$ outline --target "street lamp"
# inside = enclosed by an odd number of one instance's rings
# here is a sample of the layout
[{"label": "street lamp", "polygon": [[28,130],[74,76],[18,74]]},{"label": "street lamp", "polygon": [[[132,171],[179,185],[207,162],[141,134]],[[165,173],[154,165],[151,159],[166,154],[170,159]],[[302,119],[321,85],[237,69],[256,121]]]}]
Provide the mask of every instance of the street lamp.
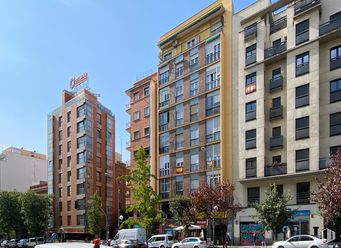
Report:
[{"label": "street lamp", "polygon": [[109,238],[109,229],[108,231],[109,228],[107,215],[105,211],[104,211],[102,207],[100,207],[100,209],[103,213],[105,217],[105,222],[106,222],[105,226],[106,236],[106,242]]},{"label": "street lamp", "polygon": [[[213,248],[214,248],[215,234],[215,216],[214,215],[216,214],[213,214]],[[213,213],[216,213],[218,210],[218,206],[215,205],[213,208]]]},{"label": "street lamp", "polygon": [[[119,224],[123,221],[124,217],[123,215],[119,215],[119,219],[120,223]],[[120,228],[120,224],[118,227],[118,231]]]}]

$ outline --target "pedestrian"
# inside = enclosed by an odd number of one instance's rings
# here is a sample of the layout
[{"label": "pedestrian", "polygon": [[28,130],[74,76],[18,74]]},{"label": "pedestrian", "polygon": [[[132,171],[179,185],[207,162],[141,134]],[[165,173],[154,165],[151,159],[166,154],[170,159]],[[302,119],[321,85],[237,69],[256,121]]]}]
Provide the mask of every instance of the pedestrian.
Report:
[{"label": "pedestrian", "polygon": [[254,246],[256,246],[256,241],[257,237],[256,232],[255,230],[253,233],[253,238]]},{"label": "pedestrian", "polygon": [[93,244],[94,244],[93,248],[100,248],[100,239],[98,235],[96,235],[94,241],[93,239]]},{"label": "pedestrian", "polygon": [[225,240],[226,247],[230,246],[231,248],[231,239],[229,234],[227,231],[226,235]]}]

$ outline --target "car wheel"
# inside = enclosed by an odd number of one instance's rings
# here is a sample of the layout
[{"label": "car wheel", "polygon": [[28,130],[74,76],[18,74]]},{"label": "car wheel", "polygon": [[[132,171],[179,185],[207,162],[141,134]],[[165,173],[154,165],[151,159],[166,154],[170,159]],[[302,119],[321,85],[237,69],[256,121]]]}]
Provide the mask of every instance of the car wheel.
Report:
[{"label": "car wheel", "polygon": [[283,246],[279,246],[278,248],[285,248]]},{"label": "car wheel", "polygon": [[162,244],[160,247],[161,248],[165,248]]},{"label": "car wheel", "polygon": [[178,246],[174,246],[174,248],[180,248]]},{"label": "car wheel", "polygon": [[319,248],[316,246],[312,246],[309,248]]},{"label": "car wheel", "polygon": [[198,246],[194,246],[193,248],[200,248]]}]

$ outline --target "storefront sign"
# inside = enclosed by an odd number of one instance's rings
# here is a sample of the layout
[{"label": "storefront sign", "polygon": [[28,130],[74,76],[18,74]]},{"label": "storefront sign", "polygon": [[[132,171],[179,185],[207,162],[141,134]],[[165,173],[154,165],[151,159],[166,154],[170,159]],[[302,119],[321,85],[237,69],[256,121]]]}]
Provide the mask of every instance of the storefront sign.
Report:
[{"label": "storefront sign", "polygon": [[[254,222],[241,222],[240,225],[240,244],[243,246],[248,246],[261,245],[265,238],[264,233],[265,235],[264,227],[262,224],[258,224]],[[256,234],[256,238],[254,241],[254,234]]]}]

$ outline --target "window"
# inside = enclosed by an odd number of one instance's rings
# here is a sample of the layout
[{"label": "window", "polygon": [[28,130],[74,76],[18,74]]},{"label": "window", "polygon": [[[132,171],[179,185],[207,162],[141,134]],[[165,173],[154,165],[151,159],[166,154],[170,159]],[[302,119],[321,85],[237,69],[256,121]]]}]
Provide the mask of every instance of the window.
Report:
[{"label": "window", "polygon": [[220,86],[220,66],[221,65],[217,64],[206,69],[206,90],[210,90]]},{"label": "window", "polygon": [[150,94],[150,87],[148,86],[149,87],[145,87],[144,90],[144,96],[149,96]]},{"label": "window", "polygon": [[169,80],[169,65],[166,66],[161,68],[160,67],[159,74],[159,85],[162,85],[168,82]]},{"label": "window", "polygon": [[279,97],[275,98],[273,98],[272,101],[272,108],[277,108],[281,107],[281,98]]},{"label": "window", "polygon": [[260,188],[258,187],[254,187],[250,188],[247,188],[247,198],[248,206],[252,206],[254,204],[259,202],[260,198]]},{"label": "window", "polygon": [[83,215],[77,215],[77,225],[82,226],[86,225],[85,224],[85,216]]},{"label": "window", "polygon": [[71,171],[68,171],[67,174],[67,182],[70,182],[71,180]]},{"label": "window", "polygon": [[67,186],[67,196],[71,196],[71,186]]},{"label": "window", "polygon": [[159,171],[159,175],[160,177],[164,176],[168,176],[170,172],[169,170],[170,166],[170,160],[169,155],[165,155],[167,156],[160,156],[159,162],[160,166]]},{"label": "window", "polygon": [[306,20],[301,22],[297,24],[296,25],[296,45],[298,45],[304,42],[309,40],[309,19]]},{"label": "window", "polygon": [[195,124],[190,125],[190,145],[193,146],[198,145],[199,143],[199,124],[197,123]]},{"label": "window", "polygon": [[246,131],[245,136],[246,134],[246,142],[245,147],[248,151],[248,149],[252,149],[256,148],[256,129],[252,129],[254,130],[250,130]]},{"label": "window", "polygon": [[182,176],[178,176],[175,178],[176,184],[176,195],[182,195],[184,190],[184,177]]},{"label": "window", "polygon": [[332,103],[336,102],[341,101],[341,77],[340,79],[334,80],[330,82],[330,103]]},{"label": "window", "polygon": [[77,184],[77,195],[80,195],[85,193],[84,188],[84,183],[80,183],[82,184]]},{"label": "window", "polygon": [[84,136],[77,138],[77,149],[79,149],[85,147],[85,136]]},{"label": "window", "polygon": [[59,159],[58,164],[58,169],[60,170],[62,167],[62,159]]},{"label": "window", "polygon": [[175,69],[175,74],[176,78],[181,77],[183,74],[184,68],[183,63],[178,63],[180,64],[176,64]]},{"label": "window", "polygon": [[145,107],[144,110],[144,117],[148,117],[150,114],[150,107]]},{"label": "window", "polygon": [[245,86],[245,94],[249,94],[256,91],[256,72],[246,75]]},{"label": "window", "polygon": [[302,171],[309,170],[309,149],[303,149],[299,150],[296,150],[296,171]]},{"label": "window", "polygon": [[246,66],[252,64],[256,62],[256,44],[254,44],[246,48],[246,60],[245,62]]},{"label": "window", "polygon": [[279,126],[280,127],[276,127],[272,128],[272,137],[281,137],[281,127]]},{"label": "window", "polygon": [[62,117],[61,115],[58,119],[58,122],[60,128],[62,125]]},{"label": "window", "polygon": [[170,187],[170,183],[169,179],[160,179],[159,183],[160,185],[160,196],[162,199],[169,198]]},{"label": "window", "polygon": [[257,175],[257,162],[256,158],[249,158],[247,159],[246,160],[246,178],[256,177]]},{"label": "window", "polygon": [[310,182],[303,182],[301,183],[297,183],[296,188],[296,203],[299,204],[309,204],[310,202],[309,198],[310,196]]},{"label": "window", "polygon": [[220,21],[216,23],[211,26],[211,35],[213,35],[222,31],[223,25],[224,24]]},{"label": "window", "polygon": [[172,53],[170,50],[169,52],[165,52],[163,55],[163,60],[166,61],[171,59],[172,57]]},{"label": "window", "polygon": [[341,67],[341,45],[338,46],[330,49],[330,70],[333,70]]},{"label": "window", "polygon": [[58,141],[61,141],[62,139],[62,131],[60,131],[62,130],[58,131]]},{"label": "window", "polygon": [[169,144],[170,138],[169,140],[170,136],[168,131],[167,133],[160,134],[160,149],[159,147],[160,151],[158,152],[162,153],[165,153],[169,151]]},{"label": "window", "polygon": [[176,82],[175,89],[176,94],[175,95],[175,101],[178,102],[183,100],[183,80],[180,80]]},{"label": "window", "polygon": [[99,182],[103,181],[102,180],[102,173],[98,171],[96,173],[96,180]]},{"label": "window", "polygon": [[341,145],[337,146],[330,147],[330,155],[335,155],[338,151],[341,152]]},{"label": "window", "polygon": [[191,174],[190,177],[190,192],[194,192],[198,191],[199,187],[199,175],[197,174]]},{"label": "window", "polygon": [[304,117],[296,119],[296,140],[302,139],[309,138],[309,116],[305,116],[307,117]]},{"label": "window", "polygon": [[80,152],[82,153],[78,153],[77,156],[77,164],[80,164],[85,163],[85,152]]},{"label": "window", "polygon": [[137,111],[133,113],[133,121],[136,121],[140,119],[140,113],[141,112]]},{"label": "window", "polygon": [[212,92],[208,94],[207,93],[206,100],[206,116],[208,116],[219,113],[220,111],[220,94],[219,90],[217,91]]},{"label": "window", "polygon": [[77,125],[77,133],[83,132],[85,130],[84,121],[80,121],[82,122],[78,122]]},{"label": "window", "polygon": [[181,128],[176,130],[175,141],[176,142],[175,147],[177,149],[182,149],[184,146],[184,142],[183,129]]},{"label": "window", "polygon": [[84,210],[85,208],[85,199],[78,199],[80,200],[76,200],[75,203],[75,209],[80,210]]},{"label": "window", "polygon": [[273,98],[272,101],[272,106],[270,110],[270,121],[272,121],[272,120],[277,118],[281,118],[283,114],[283,109],[281,105],[281,97],[276,97],[278,98]]},{"label": "window", "polygon": [[309,52],[306,52],[302,54],[296,56],[296,77],[303,75],[307,73],[309,73]]},{"label": "window", "polygon": [[198,120],[199,107],[198,106],[198,99],[196,98],[197,99],[192,99],[190,102],[190,121],[192,122]]},{"label": "window", "polygon": [[330,136],[339,135],[341,134],[341,112],[336,113],[330,114]]},{"label": "window", "polygon": [[139,100],[139,94],[140,93],[136,92],[134,93],[133,94],[133,101],[135,101]]},{"label": "window", "polygon": [[179,152],[177,153],[176,154],[176,167],[183,167],[184,165],[184,161],[183,152]]},{"label": "window", "polygon": [[196,148],[197,149],[191,149],[190,152],[190,170],[191,172],[198,171],[199,169],[199,155],[198,151],[200,151]]},{"label": "window", "polygon": [[281,155],[277,155],[279,156],[273,156],[272,158],[272,162],[274,165],[279,164],[281,164]]},{"label": "window", "polygon": [[182,120],[184,120],[183,116],[184,118],[184,113],[183,104],[180,104],[176,105],[175,109],[176,123],[177,127],[179,125],[183,125],[184,121]]},{"label": "window", "polygon": [[67,144],[67,152],[70,152],[71,150],[71,141],[68,141]]},{"label": "window", "polygon": [[97,129],[96,131],[96,135],[97,139],[101,139],[101,129]]},{"label": "window", "polygon": [[71,156],[68,156],[67,159],[67,167],[71,167]]},{"label": "window", "polygon": [[169,102],[169,87],[164,87],[166,88],[162,88],[159,93],[159,107],[162,108],[166,106],[168,106]]},{"label": "window", "polygon": [[168,111],[166,112],[160,113],[159,116],[159,131],[164,131],[168,129],[169,121],[169,113]]},{"label": "window", "polygon": [[206,140],[208,143],[211,142],[220,140],[220,118],[219,116],[214,118],[206,120]]},{"label": "window", "polygon": [[62,182],[62,174],[60,172],[58,175],[58,183],[61,184]]},{"label": "window", "polygon": [[77,108],[77,118],[81,117],[81,116],[85,115],[85,104],[82,105],[78,107]]},{"label": "window", "polygon": [[256,101],[254,101],[246,103],[245,108],[245,121],[249,121],[257,119],[256,118]]},{"label": "window", "polygon": [[187,49],[194,47],[197,43],[198,43],[199,39],[198,37],[194,37],[190,39],[187,43]]},{"label": "window", "polygon": [[309,84],[307,84],[297,87],[296,88],[296,108],[298,108],[309,105]]},{"label": "window", "polygon": [[219,169],[220,167],[220,144],[213,144],[215,145],[210,145],[206,146],[205,152],[206,158],[206,164],[207,168],[212,169],[212,168]]},{"label": "window", "polygon": [[71,127],[67,127],[67,137],[70,137],[71,133]]},{"label": "window", "polygon": [[59,145],[58,153],[60,157],[62,153],[62,145]]},{"label": "window", "polygon": [[190,52],[190,70],[193,71],[197,69],[198,69],[199,62],[198,51],[198,47],[191,49]]},{"label": "window", "polygon": [[150,135],[150,129],[151,128],[147,127],[145,128],[144,129],[144,136],[146,136]]},{"label": "window", "polygon": [[133,140],[136,140],[140,138],[139,135],[140,137],[139,132],[140,131],[134,131],[133,134]]},{"label": "window", "polygon": [[67,112],[67,122],[69,123],[71,120],[71,111]]},{"label": "window", "polygon": [[190,96],[192,97],[197,95],[199,91],[199,82],[198,73],[193,73],[195,74],[190,75]]},{"label": "window", "polygon": [[220,59],[220,38],[219,40],[217,36],[217,39],[215,39],[211,41],[206,43],[206,64],[209,64]]},{"label": "window", "polygon": [[77,179],[81,179],[85,178],[85,167],[84,167],[77,169]]}]

